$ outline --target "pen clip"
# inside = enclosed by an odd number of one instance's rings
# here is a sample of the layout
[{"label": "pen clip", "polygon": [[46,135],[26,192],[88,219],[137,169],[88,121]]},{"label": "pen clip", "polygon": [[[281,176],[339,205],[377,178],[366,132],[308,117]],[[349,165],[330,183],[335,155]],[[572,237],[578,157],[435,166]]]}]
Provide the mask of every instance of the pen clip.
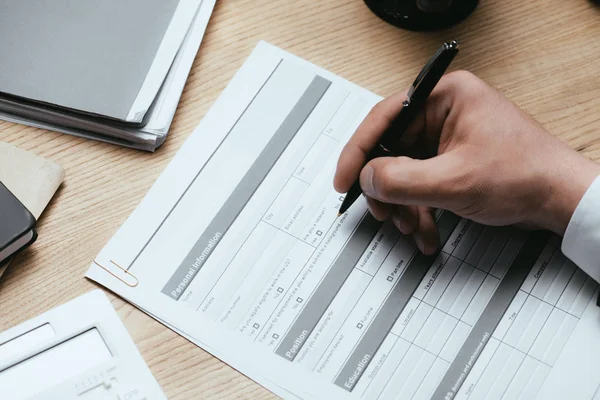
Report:
[{"label": "pen clip", "polygon": [[439,57],[443,54],[448,50],[458,50],[459,44],[456,40],[451,41],[443,44],[430,59],[420,72],[413,83],[410,87],[407,93],[407,99],[403,103],[404,106],[408,106],[410,104],[412,96],[418,87],[423,81],[424,77],[428,74],[431,69],[436,63]]},{"label": "pen clip", "polygon": [[[98,266],[128,286],[133,288],[138,286],[139,282],[138,278],[131,273],[126,269],[117,264],[113,260],[109,260],[112,264],[118,268],[120,273],[121,272],[124,274],[123,277],[119,277],[116,273],[105,267],[99,263],[95,260],[92,262]],[[130,276],[134,280],[125,279],[125,277],[129,278]]]}]

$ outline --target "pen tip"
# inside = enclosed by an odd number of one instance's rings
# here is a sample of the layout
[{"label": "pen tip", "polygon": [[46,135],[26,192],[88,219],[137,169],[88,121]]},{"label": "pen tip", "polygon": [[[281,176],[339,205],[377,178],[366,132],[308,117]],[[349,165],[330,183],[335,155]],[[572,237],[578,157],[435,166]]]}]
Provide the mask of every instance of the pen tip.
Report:
[{"label": "pen tip", "polygon": [[339,219],[340,215],[341,217],[342,215],[343,214],[338,212],[337,216]]}]

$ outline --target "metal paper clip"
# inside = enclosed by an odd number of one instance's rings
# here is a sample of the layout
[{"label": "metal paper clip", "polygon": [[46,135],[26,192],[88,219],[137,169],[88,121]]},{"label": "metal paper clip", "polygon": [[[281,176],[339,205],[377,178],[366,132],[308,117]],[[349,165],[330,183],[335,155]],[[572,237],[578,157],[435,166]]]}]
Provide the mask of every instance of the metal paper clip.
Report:
[{"label": "metal paper clip", "polygon": [[116,263],[113,260],[109,260],[111,263],[121,270],[127,275],[132,277],[135,281],[134,283],[127,282],[127,281],[118,276],[107,268],[100,264],[95,260],[92,262],[113,276],[117,279],[124,283],[128,286],[133,288],[137,286],[139,283],[139,279],[127,270]]}]

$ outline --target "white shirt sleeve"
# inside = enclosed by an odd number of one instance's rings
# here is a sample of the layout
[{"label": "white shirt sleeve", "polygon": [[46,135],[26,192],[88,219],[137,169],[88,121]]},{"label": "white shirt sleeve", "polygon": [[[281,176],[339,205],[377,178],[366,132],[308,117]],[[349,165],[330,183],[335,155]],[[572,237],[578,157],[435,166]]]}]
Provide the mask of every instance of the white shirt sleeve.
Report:
[{"label": "white shirt sleeve", "polygon": [[598,176],[586,192],[575,211],[570,221],[564,236],[562,244],[562,252],[592,278],[600,283],[600,176]]}]

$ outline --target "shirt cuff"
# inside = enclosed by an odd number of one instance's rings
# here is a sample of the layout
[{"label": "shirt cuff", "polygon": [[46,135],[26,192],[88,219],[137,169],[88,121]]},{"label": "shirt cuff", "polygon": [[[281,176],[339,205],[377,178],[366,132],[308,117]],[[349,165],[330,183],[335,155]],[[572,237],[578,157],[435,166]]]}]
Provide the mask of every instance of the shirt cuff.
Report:
[{"label": "shirt cuff", "polygon": [[600,175],[594,181],[584,195],[576,209],[569,223],[562,242],[562,252],[585,272],[596,281],[600,283]]}]

